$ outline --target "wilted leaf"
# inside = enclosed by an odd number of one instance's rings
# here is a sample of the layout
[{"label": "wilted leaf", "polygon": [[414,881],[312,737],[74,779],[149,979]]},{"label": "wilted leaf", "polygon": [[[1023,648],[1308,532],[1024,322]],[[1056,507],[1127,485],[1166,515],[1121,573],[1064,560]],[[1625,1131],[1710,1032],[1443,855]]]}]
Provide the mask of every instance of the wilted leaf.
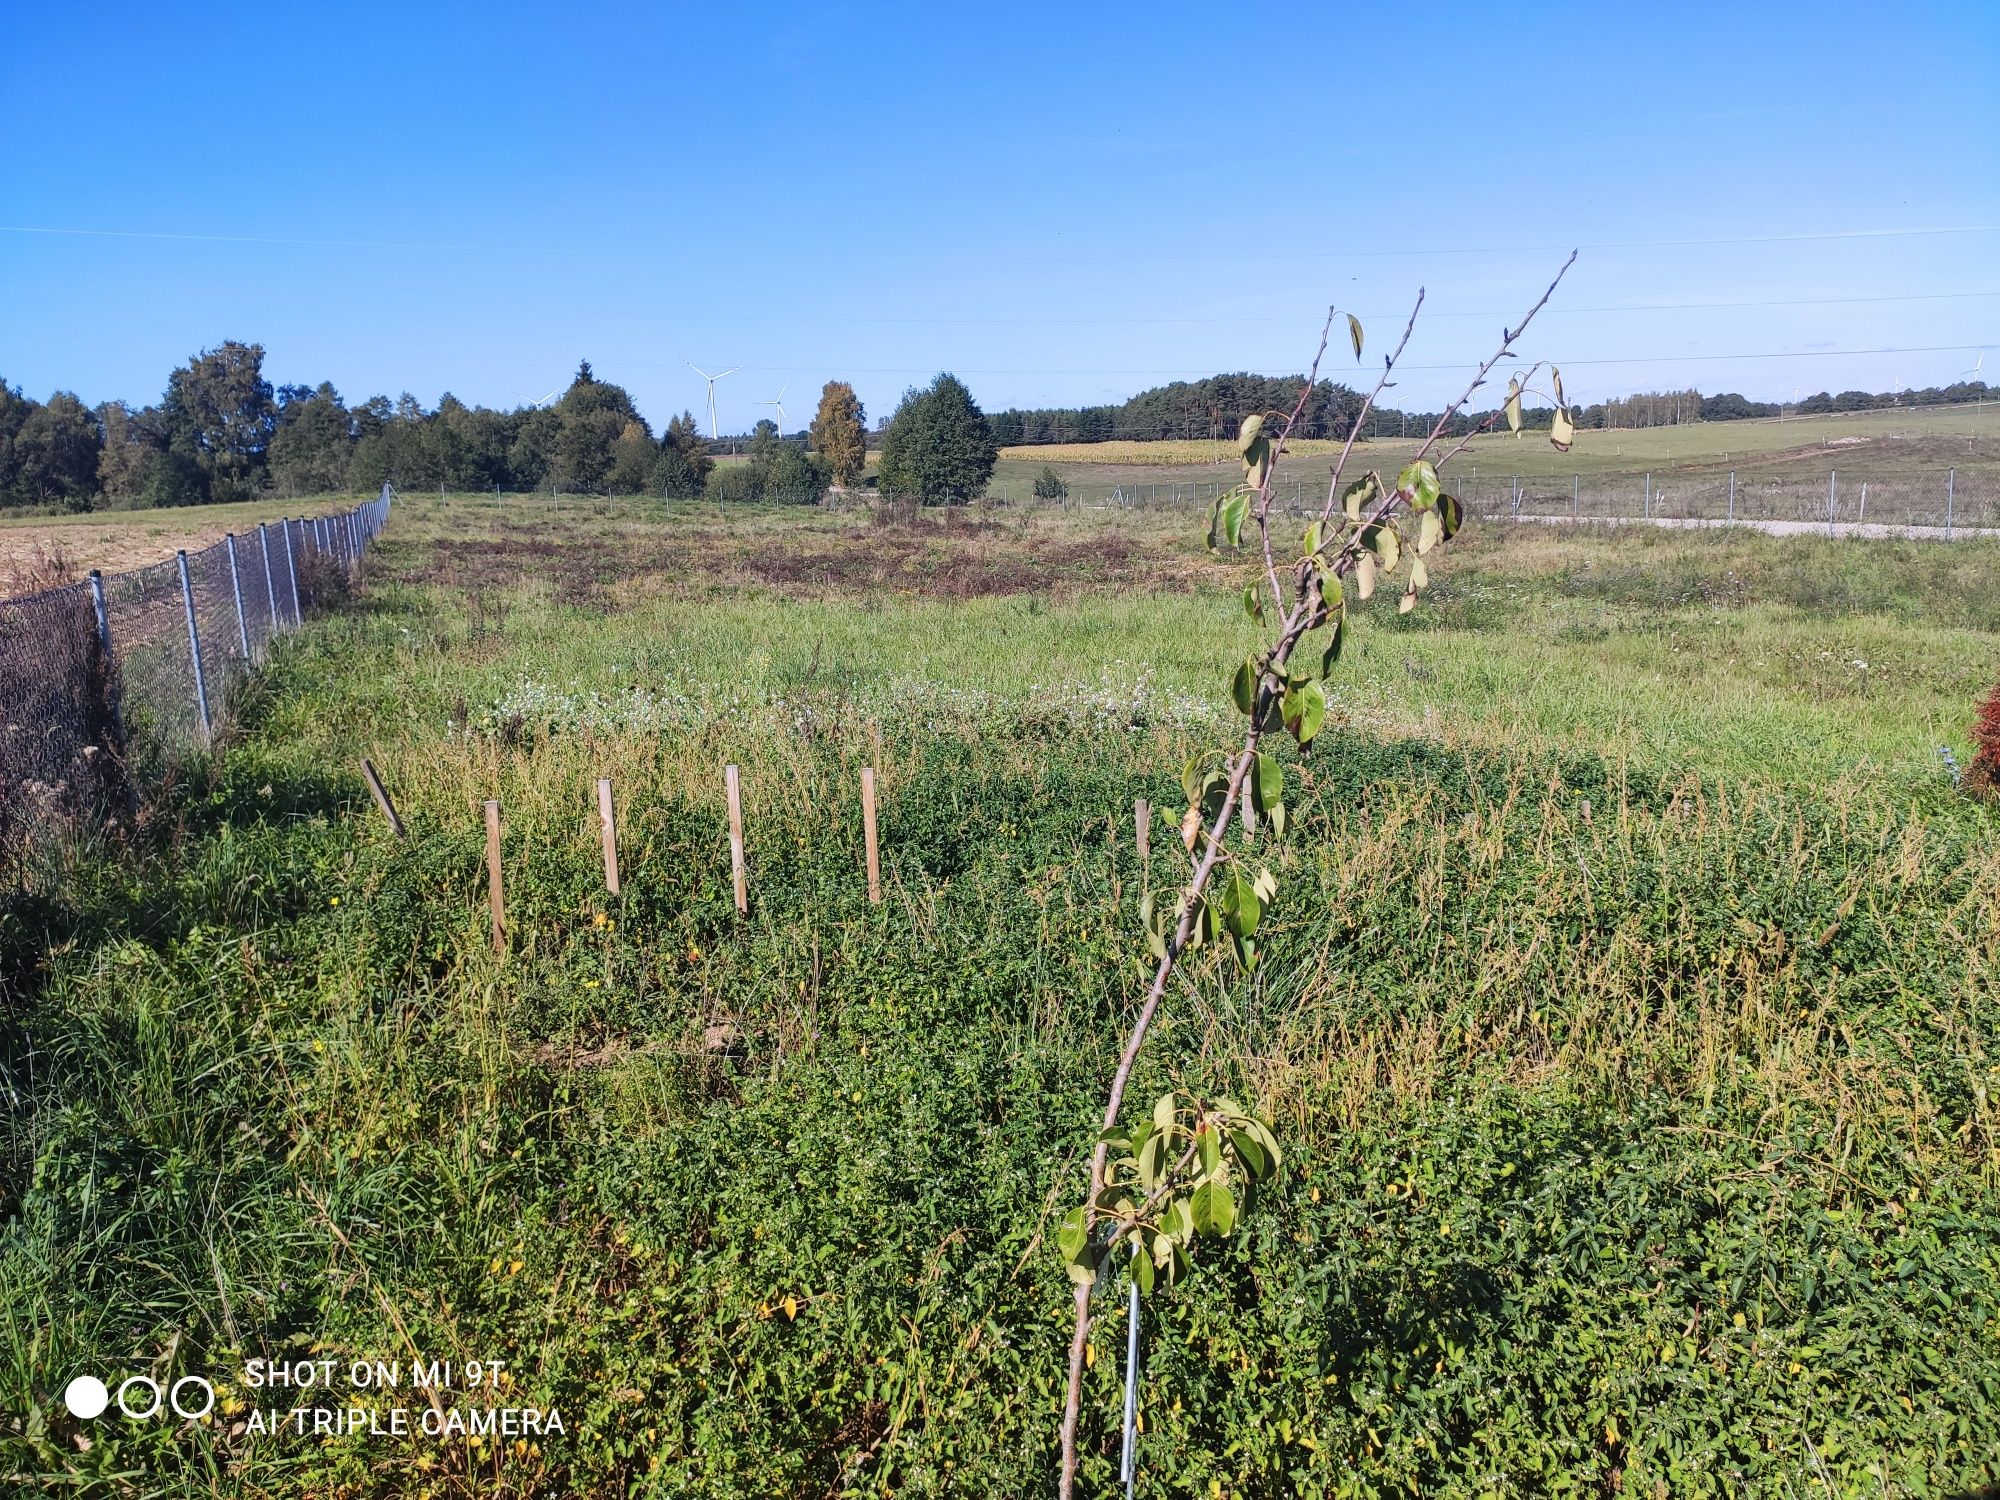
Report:
[{"label": "wilted leaf", "polygon": [[1419,519],[1417,542],[1417,550],[1420,556],[1430,550],[1442,537],[1442,522],[1435,507],[1424,512]]},{"label": "wilted leaf", "polygon": [[1461,529],[1463,519],[1463,505],[1457,497],[1446,494],[1439,497],[1437,509],[1441,525],[1441,540],[1448,541]]},{"label": "wilted leaf", "polygon": [[1409,587],[1412,592],[1420,591],[1426,587],[1428,582],[1427,567],[1424,561],[1420,557],[1413,561],[1409,582]]},{"label": "wilted leaf", "polygon": [[1344,511],[1350,520],[1360,522],[1365,507],[1378,498],[1381,492],[1380,476],[1371,472],[1347,486],[1343,493],[1342,501]]},{"label": "wilted leaf", "polygon": [[1370,599],[1375,589],[1377,568],[1372,554],[1364,552],[1358,560],[1355,570],[1358,597],[1364,601]]},{"label": "wilted leaf", "polygon": [[1510,379],[1509,394],[1504,408],[1506,421],[1511,432],[1518,435],[1522,426],[1522,411],[1519,379]]},{"label": "wilted leaf", "polygon": [[1567,409],[1559,405],[1552,416],[1550,431],[1550,442],[1560,453],[1569,451],[1574,441],[1575,433],[1574,423]]},{"label": "wilted leaf", "polygon": [[1398,533],[1387,524],[1374,524],[1364,529],[1359,538],[1361,545],[1374,556],[1384,573],[1393,573],[1400,559],[1401,544]]},{"label": "wilted leaf", "polygon": [[1247,455],[1251,443],[1260,435],[1264,420],[1263,414],[1252,414],[1243,418],[1239,431],[1239,450]]},{"label": "wilted leaf", "polygon": [[1399,599],[1398,614],[1406,614],[1413,610],[1417,601],[1417,594],[1416,589],[1413,584],[1407,587]]},{"label": "wilted leaf", "polygon": [[1363,349],[1363,330],[1362,325],[1356,316],[1350,313],[1347,318],[1351,342],[1355,356],[1358,362],[1361,357]]},{"label": "wilted leaf", "polygon": [[1556,405],[1561,408],[1566,405],[1559,368],[1551,366],[1552,384]]}]

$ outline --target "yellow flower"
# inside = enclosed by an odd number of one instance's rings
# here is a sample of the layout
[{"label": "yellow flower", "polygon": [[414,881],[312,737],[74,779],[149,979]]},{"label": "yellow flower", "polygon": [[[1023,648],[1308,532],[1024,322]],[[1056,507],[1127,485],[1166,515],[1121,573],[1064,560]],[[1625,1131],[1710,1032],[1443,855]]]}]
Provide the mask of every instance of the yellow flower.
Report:
[{"label": "yellow flower", "polygon": [[341,904],[339,896],[334,896],[329,899],[329,907],[337,907]]},{"label": "yellow flower", "polygon": [[1733,1315],[1732,1321],[1733,1325],[1736,1329],[1741,1330],[1746,1327],[1746,1319],[1743,1313],[1739,1311]]}]

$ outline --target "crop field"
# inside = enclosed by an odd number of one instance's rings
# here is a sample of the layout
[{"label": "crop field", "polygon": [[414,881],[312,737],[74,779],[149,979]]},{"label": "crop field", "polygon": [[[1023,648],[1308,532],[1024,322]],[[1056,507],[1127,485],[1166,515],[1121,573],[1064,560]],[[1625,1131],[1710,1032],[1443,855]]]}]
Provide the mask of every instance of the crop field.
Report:
[{"label": "crop field", "polygon": [[[0,906],[0,1061],[12,1108],[0,1163],[0,1412],[0,1489],[47,1496],[1012,1496],[1051,1492],[1071,1304],[1054,1222],[1082,1193],[1105,1082],[1143,986],[1138,900],[1182,880],[1180,765],[1225,732],[1228,671],[1257,637],[1239,602],[1248,562],[1206,551],[1189,510],[799,508],[409,495],[365,561],[355,605],[290,637],[237,703],[223,749],[187,763],[122,846],[84,832],[21,852]],[[1286,1164],[1231,1240],[1145,1300],[1137,1493],[1143,1496],[1962,1494],[2000,1483],[2000,811],[1955,788],[1975,700],[2000,673],[2000,543],[1852,543],[1729,532],[1566,532],[1474,524],[1440,553],[1418,609],[1362,604],[1311,755],[1285,750],[1295,831],[1267,855],[1284,881],[1251,979],[1204,950],[1171,994],[1132,1097],[1180,1086],[1255,1102],[1273,1117]],[[256,1394],[224,1382],[212,1420],[82,1428],[57,1397],[75,1368],[212,1373],[254,1357],[409,1358],[506,1363],[508,1400],[563,1413],[563,1435],[436,1442],[251,1433]],[[1126,1325],[1121,1282],[1097,1318],[1083,1415],[1083,1493],[1115,1492]],[[508,927],[504,953],[488,942],[481,801],[502,803]],[[742,768],[749,914],[732,901],[722,767]],[[879,773],[884,900],[867,900],[858,775]],[[604,891],[594,785],[608,776],[619,805],[623,894]],[[412,835],[393,839],[358,773],[377,764]],[[1993,464],[2000,438],[1985,430],[1855,443],[1964,443]],[[1147,861],[1132,838],[1135,797],[1159,808]]]},{"label": "crop field", "polygon": [[[1630,501],[1618,513],[1639,514],[1645,475],[1670,493],[1719,488],[1734,470],[1745,493],[1759,485],[1808,486],[1822,498],[1829,470],[1837,471],[1851,511],[1860,483],[1873,484],[1878,505],[1903,492],[1941,510],[1946,468],[1956,468],[1963,524],[1991,524],[2000,519],[2000,404],[1776,420],[1756,420],[1586,432],[1569,454],[1557,454],[1535,434],[1478,436],[1454,465],[1455,484],[1465,493],[1490,499],[1507,490],[1516,475],[1537,492],[1566,500],[1578,479],[1586,496],[1620,493]],[[1207,501],[1217,482],[1225,489],[1236,481],[1235,450],[1225,439],[1005,447],[989,492],[1018,501],[1028,497],[1044,464],[1057,468],[1076,503],[1101,504],[1113,496]],[[1298,461],[1288,466],[1302,496],[1321,488],[1335,442],[1308,440],[1290,445]],[[1394,473],[1416,443],[1384,439],[1357,444],[1354,465]]]}]

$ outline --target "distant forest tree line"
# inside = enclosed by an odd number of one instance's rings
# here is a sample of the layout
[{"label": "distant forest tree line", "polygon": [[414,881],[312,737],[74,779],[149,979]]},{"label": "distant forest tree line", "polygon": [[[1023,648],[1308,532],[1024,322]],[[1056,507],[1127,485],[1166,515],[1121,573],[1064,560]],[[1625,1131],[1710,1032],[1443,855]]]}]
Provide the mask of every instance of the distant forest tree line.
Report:
[{"label": "distant forest tree line", "polygon": [[[1180,439],[1232,440],[1243,418],[1257,412],[1290,409],[1304,376],[1269,377],[1238,373],[1174,383],[1144,391],[1121,404],[1068,408],[1006,409],[989,418],[998,442],[1004,446]],[[1696,390],[1644,393],[1571,408],[1574,421],[1581,428],[1638,428],[1676,424],[1968,403],[2000,395],[2000,389],[1972,380],[1947,386],[1889,393],[1823,392],[1793,403],[1758,402],[1733,392],[1707,396]],[[1328,380],[1317,384],[1296,432],[1305,437],[1344,437],[1362,400],[1355,392]],[[1371,412],[1363,436],[1386,438],[1431,430],[1439,413],[1380,407]],[[1455,437],[1487,420],[1491,410],[1461,412],[1446,428]],[[1524,426],[1547,428],[1553,408],[1530,408],[1524,411]]]},{"label": "distant forest tree line", "polygon": [[713,445],[686,410],[656,435],[623,387],[597,378],[586,360],[559,401],[507,411],[467,405],[448,393],[429,411],[412,396],[376,396],[350,407],[331,384],[274,386],[264,377],[262,346],[227,341],[173,371],[161,401],[139,409],[117,400],[91,408],[67,391],[38,403],[0,379],[0,506],[69,509],[187,505],[254,498],[377,490],[385,481],[406,489],[647,493],[687,499],[719,492],[724,498],[812,503],[834,482],[854,483],[866,451],[865,414],[850,385],[829,381],[814,428],[827,457],[763,420],[743,444],[749,463],[718,466]]},{"label": "distant forest tree line", "polygon": [[[467,405],[448,393],[429,411],[411,394],[348,405],[331,384],[274,386],[263,376],[263,347],[229,341],[173,370],[160,402],[137,409],[117,400],[90,407],[68,391],[37,402],[0,379],[0,507],[68,509],[186,505],[257,497],[371,491],[380,488],[624,493],[808,503],[861,479],[870,445],[864,409],[847,382],[828,382],[809,433],[785,435],[763,420],[747,438],[711,442],[686,410],[656,434],[623,387],[597,378],[586,360],[559,401],[507,411]],[[1232,438],[1245,415],[1292,406],[1303,378],[1229,374],[1147,390],[1118,405],[982,412],[963,384],[948,376],[906,396],[881,434],[883,494],[955,504],[981,492],[998,446],[1131,440]],[[1624,428],[1964,403],[2000,396],[2000,389],[1973,381],[1915,391],[1820,393],[1789,406],[1690,390],[1636,394],[1572,409],[1579,428]],[[1342,437],[1361,407],[1360,395],[1330,380],[1315,384],[1296,431],[1307,437]],[[1364,436],[1392,437],[1429,431],[1438,414],[1384,408],[1371,412]],[[1455,436],[1486,420],[1487,412],[1464,412],[1447,425]],[[1554,413],[1546,407],[1525,410],[1524,426],[1545,429]],[[744,447],[749,463],[717,464],[717,449]]]}]

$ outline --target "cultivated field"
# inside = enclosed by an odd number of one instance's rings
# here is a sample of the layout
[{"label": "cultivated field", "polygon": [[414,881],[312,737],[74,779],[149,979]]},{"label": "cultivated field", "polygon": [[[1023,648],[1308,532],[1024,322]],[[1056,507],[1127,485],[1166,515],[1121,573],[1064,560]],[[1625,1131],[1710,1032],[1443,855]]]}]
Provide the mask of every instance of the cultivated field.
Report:
[{"label": "cultivated field", "polygon": [[[1180,881],[1179,766],[1223,729],[1228,671],[1256,636],[1238,601],[1246,564],[1207,553],[1187,510],[815,510],[408,496],[366,561],[358,606],[286,642],[215,762],[191,765],[122,853],[84,842],[33,855],[0,910],[12,1117],[1,1195],[0,1294],[11,1310],[1,1383],[0,1473],[18,1493],[523,1496],[1022,1495],[1050,1490],[1070,1302],[1051,1217],[1079,1197],[1103,1082],[1141,986],[1138,897]],[[1422,606],[1362,605],[1332,692],[1337,726],[1288,770],[1305,839],[1271,853],[1285,880],[1254,981],[1208,959],[1189,968],[1133,1088],[1226,1091],[1272,1110],[1288,1162],[1235,1241],[1146,1305],[1140,1495],[1959,1493],[2000,1482],[2000,814],[1954,790],[1939,747],[1965,762],[1972,703],[2000,670],[2000,544],[1850,544],[1729,532],[1578,533],[1474,524],[1439,556]],[[251,1436],[232,1387],[211,1424],[78,1427],[53,1396],[73,1369],[211,1372],[260,1354],[388,1358],[506,1359],[512,1400],[564,1412],[564,1436],[450,1444]],[[1086,1494],[1116,1485],[1122,1288],[1099,1317],[1084,1423]],[[504,806],[509,951],[487,943],[480,802]],[[747,919],[732,906],[721,766],[742,766],[752,895]],[[857,776],[879,769],[886,899],[866,901]],[[593,782],[618,789],[625,894],[603,892]],[[379,764],[413,836],[391,839],[355,767]],[[1132,846],[1132,798],[1160,807],[1149,866]]]}]

